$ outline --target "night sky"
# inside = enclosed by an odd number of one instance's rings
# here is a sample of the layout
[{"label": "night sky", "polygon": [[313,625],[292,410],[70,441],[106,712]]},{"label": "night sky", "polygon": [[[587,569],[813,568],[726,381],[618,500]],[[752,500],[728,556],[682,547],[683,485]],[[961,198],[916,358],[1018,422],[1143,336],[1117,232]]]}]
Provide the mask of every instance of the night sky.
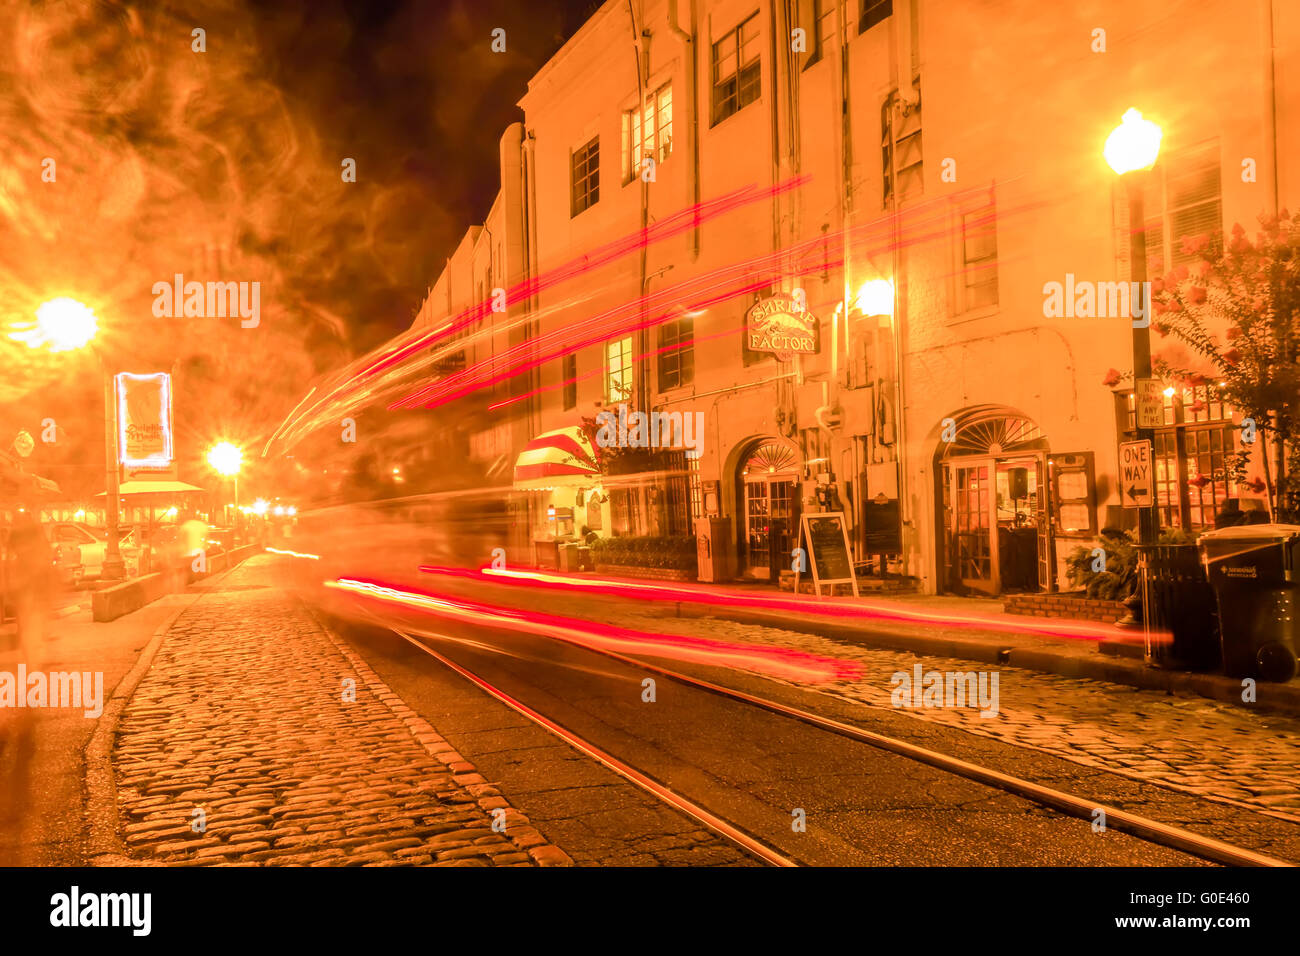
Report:
[{"label": "night sky", "polygon": [[[326,281],[327,296],[352,307],[345,316],[356,352],[371,347],[408,326],[424,295],[468,227],[482,221],[498,188],[498,138],[508,124],[523,118],[516,104],[531,77],[600,5],[600,0],[409,0],[291,0],[250,7],[274,59],[265,64],[274,82],[314,120],[325,152],[358,159],[358,186],[383,189],[372,208],[371,234],[381,251],[383,273],[374,269],[375,262],[359,261]],[[506,30],[507,50],[502,55],[490,51],[491,31],[498,26]],[[348,242],[340,235],[339,255],[346,258]]]}]

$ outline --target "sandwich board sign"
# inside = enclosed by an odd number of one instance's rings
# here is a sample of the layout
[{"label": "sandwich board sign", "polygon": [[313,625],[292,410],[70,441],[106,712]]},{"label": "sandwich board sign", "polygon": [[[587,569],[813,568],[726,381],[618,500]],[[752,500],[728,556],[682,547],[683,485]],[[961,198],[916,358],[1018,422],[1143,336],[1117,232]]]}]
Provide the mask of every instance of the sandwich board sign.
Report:
[{"label": "sandwich board sign", "polygon": [[[855,570],[849,545],[843,512],[814,513],[801,516],[799,543],[807,542],[808,562],[813,576],[815,592],[818,598],[822,597],[821,586],[839,583],[851,583],[855,597],[859,596]],[[798,594],[800,570],[796,568],[795,593]]]},{"label": "sandwich board sign", "polygon": [[1154,502],[1154,479],[1151,441],[1144,441],[1123,442],[1120,446],[1120,487],[1123,506],[1131,508],[1151,507]]}]

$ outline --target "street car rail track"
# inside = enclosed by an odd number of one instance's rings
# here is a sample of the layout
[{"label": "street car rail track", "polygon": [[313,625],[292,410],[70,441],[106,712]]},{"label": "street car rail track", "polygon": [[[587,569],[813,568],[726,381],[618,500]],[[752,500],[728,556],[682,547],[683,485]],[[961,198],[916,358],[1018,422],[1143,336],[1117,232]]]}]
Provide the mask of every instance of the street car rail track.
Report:
[{"label": "street car rail track", "polygon": [[[704,680],[619,653],[561,637],[557,638],[570,644],[693,687],[802,722],[1003,791],[1076,818],[1093,821],[1097,810],[1104,812],[1105,826],[1150,842],[1228,866],[1289,867],[1293,864],[1114,807],[1028,781],[897,739]],[[383,625],[502,702],[597,761],[771,865],[784,866],[800,865],[735,826],[540,714],[390,623]]]},{"label": "street car rail track", "polygon": [[609,753],[573,733],[400,629],[386,625],[395,633],[507,706],[541,726],[573,747],[678,810],[690,816],[718,835],[732,842],[770,866],[793,867],[798,864],[739,828],[709,811]]}]

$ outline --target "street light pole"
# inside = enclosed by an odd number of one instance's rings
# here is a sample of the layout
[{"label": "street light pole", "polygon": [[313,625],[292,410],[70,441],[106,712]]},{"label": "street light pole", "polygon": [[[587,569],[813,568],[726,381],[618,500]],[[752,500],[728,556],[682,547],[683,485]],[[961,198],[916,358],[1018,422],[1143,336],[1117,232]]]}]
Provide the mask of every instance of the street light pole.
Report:
[{"label": "street light pole", "polygon": [[[1135,395],[1139,380],[1152,378],[1150,331],[1151,306],[1147,276],[1147,259],[1144,220],[1144,188],[1148,172],[1136,169],[1123,177],[1126,186],[1130,240],[1131,282],[1136,283],[1137,299],[1132,312],[1143,316],[1144,325],[1132,327],[1132,343]],[[1159,516],[1158,487],[1154,473],[1155,468],[1154,429],[1141,426],[1138,410],[1135,403],[1136,440],[1150,443],[1152,450],[1151,465],[1153,472],[1151,477],[1152,505],[1138,509],[1139,529],[1139,543],[1143,545],[1155,545],[1159,534]]]},{"label": "street light pole", "polygon": [[102,580],[121,580],[125,574],[125,566],[120,553],[118,538],[119,527],[118,514],[120,489],[119,484],[117,436],[117,405],[113,378],[99,348],[92,348],[100,367],[104,382],[105,410],[105,445],[106,491],[105,513],[106,529],[106,550],[101,573]]}]

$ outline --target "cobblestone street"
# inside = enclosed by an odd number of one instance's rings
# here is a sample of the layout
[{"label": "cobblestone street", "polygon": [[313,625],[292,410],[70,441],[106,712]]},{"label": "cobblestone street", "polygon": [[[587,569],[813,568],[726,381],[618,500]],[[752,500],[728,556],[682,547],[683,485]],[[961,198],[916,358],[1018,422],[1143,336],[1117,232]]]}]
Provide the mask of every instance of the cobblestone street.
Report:
[{"label": "cobblestone street", "polygon": [[318,625],[306,609],[281,591],[257,584],[256,561],[236,569],[178,618],[123,712],[113,753],[121,836],[128,857],[144,863],[193,864],[516,866],[570,864],[568,856],[553,845],[426,722],[403,704],[356,655]]},{"label": "cobblestone street", "polygon": [[[1300,720],[1203,699],[1190,699],[1098,681],[1074,679],[1017,668],[1000,668],[1000,706],[996,719],[981,718],[977,709],[957,707],[896,710],[918,720],[941,722],[974,733],[1219,801],[1243,805],[1300,822],[1300,773],[1295,760],[1300,750]],[[892,711],[890,677],[898,670],[909,674],[918,662],[928,671],[979,671],[988,665],[852,645],[808,634],[714,619],[669,619],[650,613],[630,613],[619,620],[627,627],[798,649],[862,663],[864,671],[858,679],[837,681],[821,690]]]}]

